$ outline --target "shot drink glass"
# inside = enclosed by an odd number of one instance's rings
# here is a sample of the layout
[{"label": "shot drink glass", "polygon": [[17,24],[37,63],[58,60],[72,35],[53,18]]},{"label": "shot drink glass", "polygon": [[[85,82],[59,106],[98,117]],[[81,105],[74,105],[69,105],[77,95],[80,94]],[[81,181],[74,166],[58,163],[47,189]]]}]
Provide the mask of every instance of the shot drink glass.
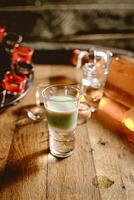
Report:
[{"label": "shot drink glass", "polygon": [[73,153],[75,145],[75,131],[77,123],[78,109],[79,105],[80,93],[79,89],[70,85],[53,85],[45,88],[42,92],[43,97],[44,101],[44,106],[45,106],[48,123],[49,133],[49,140],[50,150],[51,154],[55,156],[56,157],[60,157],[62,158],[70,156]]},{"label": "shot drink glass", "polygon": [[84,66],[82,66],[83,73],[82,82],[83,92],[84,96],[91,106],[92,107],[92,111],[94,111],[97,109],[99,102],[103,95],[105,85],[109,71],[109,66],[112,54],[110,51],[94,50],[94,58],[91,63],[90,61],[84,64]]}]

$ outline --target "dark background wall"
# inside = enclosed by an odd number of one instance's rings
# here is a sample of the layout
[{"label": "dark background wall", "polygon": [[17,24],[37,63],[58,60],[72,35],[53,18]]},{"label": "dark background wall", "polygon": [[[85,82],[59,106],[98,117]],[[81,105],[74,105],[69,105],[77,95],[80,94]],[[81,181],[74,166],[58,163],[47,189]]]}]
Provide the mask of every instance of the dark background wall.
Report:
[{"label": "dark background wall", "polygon": [[134,51],[134,5],[133,0],[123,0],[125,1],[117,0],[76,0],[20,0],[14,0],[10,1],[0,0],[0,24],[4,24],[9,32],[16,32],[22,34],[25,42],[33,42],[34,45],[37,42],[44,42],[48,41],[59,42],[70,42],[92,44],[104,46],[124,49]]}]

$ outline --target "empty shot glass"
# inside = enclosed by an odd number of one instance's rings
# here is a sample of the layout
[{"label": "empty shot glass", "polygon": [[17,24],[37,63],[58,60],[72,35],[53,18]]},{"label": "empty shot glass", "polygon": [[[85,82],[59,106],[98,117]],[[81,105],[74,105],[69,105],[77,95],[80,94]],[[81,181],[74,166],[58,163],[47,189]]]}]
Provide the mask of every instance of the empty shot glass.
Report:
[{"label": "empty shot glass", "polygon": [[77,123],[78,109],[79,105],[80,93],[79,89],[70,85],[52,85],[45,88],[42,93],[44,101],[44,104],[46,111],[48,123],[49,133],[49,137],[50,153],[55,156],[58,157],[64,158],[69,156],[73,153],[75,145],[75,131]]},{"label": "empty shot glass", "polygon": [[99,102],[103,95],[104,91],[104,89],[107,78],[109,71],[109,66],[111,58],[111,54],[112,55],[110,51],[96,50],[94,50],[94,59],[90,62],[85,63],[82,67],[83,74],[82,78],[82,82],[83,92],[84,96],[91,106],[92,107],[92,111],[94,111],[97,109]]}]

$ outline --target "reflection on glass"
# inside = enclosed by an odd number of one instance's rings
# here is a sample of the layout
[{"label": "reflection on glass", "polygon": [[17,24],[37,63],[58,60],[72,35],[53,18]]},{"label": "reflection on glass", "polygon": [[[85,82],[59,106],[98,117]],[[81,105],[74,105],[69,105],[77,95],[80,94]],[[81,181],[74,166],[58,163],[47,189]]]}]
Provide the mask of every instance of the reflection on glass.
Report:
[{"label": "reflection on glass", "polygon": [[132,108],[126,112],[125,115],[124,120],[123,118],[122,122],[129,130],[134,132],[134,108]]},{"label": "reflection on glass", "polygon": [[35,96],[35,107],[34,105],[31,109],[27,110],[27,114],[30,119],[36,122],[36,121],[40,121],[44,119],[46,119],[46,114],[43,103],[43,99],[41,94],[42,92],[45,88],[47,86],[46,83],[42,83],[38,84],[38,85],[36,89]]}]

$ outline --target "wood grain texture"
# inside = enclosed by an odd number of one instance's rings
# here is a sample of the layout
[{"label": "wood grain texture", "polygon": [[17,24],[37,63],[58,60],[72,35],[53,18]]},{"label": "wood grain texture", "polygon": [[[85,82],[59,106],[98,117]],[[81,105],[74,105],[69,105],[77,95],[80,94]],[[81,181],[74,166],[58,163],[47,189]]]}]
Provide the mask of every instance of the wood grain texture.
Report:
[{"label": "wood grain texture", "polygon": [[1,177],[6,164],[8,155],[10,148],[11,143],[14,133],[14,124],[12,123],[14,119],[13,118],[11,113],[11,109],[8,109],[8,114],[9,118],[7,118],[7,113],[4,112],[4,110],[1,114],[0,112],[0,179],[1,181]]},{"label": "wood grain texture", "polygon": [[93,159],[92,151],[90,146],[90,142],[88,138],[88,134],[86,125],[85,125],[78,127],[76,131],[76,146],[74,154],[70,157],[66,159],[62,160],[58,160],[58,161],[51,156],[49,156],[48,167],[48,199],[51,200],[57,199],[66,200],[70,199],[71,200],[87,199],[101,200],[98,188],[95,188],[92,183],[92,179],[96,174]]},{"label": "wood grain texture", "polygon": [[129,149],[123,144],[122,140],[110,131],[108,130],[100,124],[94,119],[92,119],[88,121],[88,125],[87,125],[91,144],[91,148],[93,149],[94,162],[95,164],[97,177],[98,176],[102,175],[107,177],[111,179],[110,180],[114,181],[114,184],[109,188],[104,190],[100,189],[102,199],[105,200],[111,200],[115,199],[122,200],[132,200],[134,195],[133,188],[133,182],[131,179],[134,175],[133,167],[134,157],[133,153],[130,153]]},{"label": "wood grain texture", "polygon": [[[27,118],[26,109],[35,104],[35,92],[38,86],[42,81],[44,85],[51,83],[64,82],[63,77],[67,77],[66,81],[70,82],[74,81],[79,82],[81,75],[76,69],[66,66],[35,66],[35,80],[31,89],[25,98],[20,101],[17,105],[7,108],[4,112],[0,114],[0,168],[1,172],[0,181],[0,200],[83,200],[132,200],[134,194],[133,190],[134,178],[134,169],[133,164],[134,160],[134,156],[118,137],[104,127],[97,121],[93,118],[86,123],[77,127],[76,132],[76,147],[73,155],[65,159],[57,159],[49,154],[48,145],[48,132],[47,123],[45,119],[37,123],[34,123]],[[93,181],[96,176],[104,176],[113,181],[109,188],[102,189],[98,184],[94,185]],[[57,76],[56,80],[51,77]]]},{"label": "wood grain texture", "polygon": [[[9,108],[0,115],[0,127],[2,130],[0,135],[4,153],[0,156],[4,157],[3,163],[1,165],[1,169],[5,168],[3,175],[1,178],[0,195],[0,199],[4,200],[13,199],[31,200],[36,199],[40,199],[44,198],[45,194],[46,179],[47,167],[47,162],[48,140],[48,133],[47,126],[46,122],[42,121],[41,123],[37,123],[33,124],[29,119],[28,121],[27,115],[25,109],[28,106],[35,105],[35,92],[39,83],[43,78],[44,84],[47,79],[45,78],[49,76],[49,67],[44,74],[44,70],[40,70],[40,66],[36,72],[35,68],[35,80],[31,89],[27,96],[20,102],[15,106]],[[23,126],[17,126],[23,123]]]},{"label": "wood grain texture", "polygon": [[114,57],[111,62],[110,70],[105,90],[105,94],[112,99],[130,108],[134,106],[134,83],[133,85],[134,77],[134,59],[124,56],[120,57]]}]

